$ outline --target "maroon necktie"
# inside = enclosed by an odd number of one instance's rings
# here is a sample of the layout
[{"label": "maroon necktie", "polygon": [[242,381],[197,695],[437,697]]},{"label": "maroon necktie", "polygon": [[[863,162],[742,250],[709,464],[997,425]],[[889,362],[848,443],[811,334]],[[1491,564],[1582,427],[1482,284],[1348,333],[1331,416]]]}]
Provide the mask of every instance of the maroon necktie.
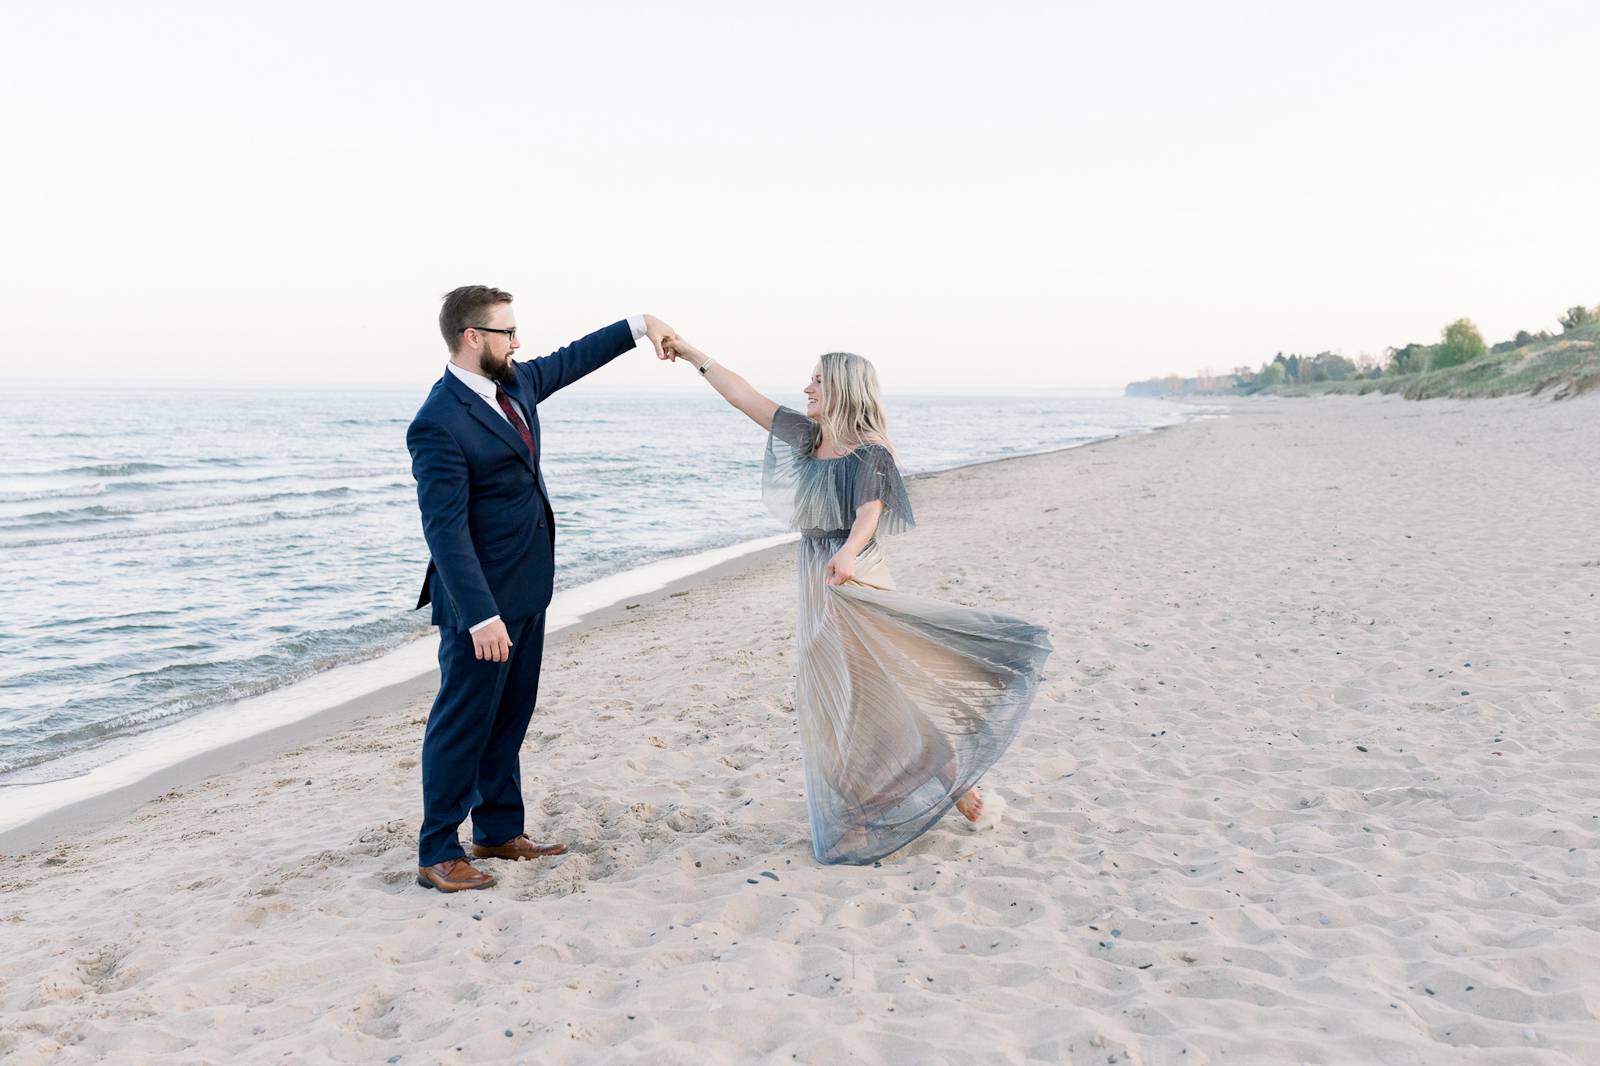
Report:
[{"label": "maroon necktie", "polygon": [[503,389],[497,388],[496,393],[496,401],[520,436],[528,450],[531,465],[536,461],[536,456],[534,442],[531,432],[506,393]]}]

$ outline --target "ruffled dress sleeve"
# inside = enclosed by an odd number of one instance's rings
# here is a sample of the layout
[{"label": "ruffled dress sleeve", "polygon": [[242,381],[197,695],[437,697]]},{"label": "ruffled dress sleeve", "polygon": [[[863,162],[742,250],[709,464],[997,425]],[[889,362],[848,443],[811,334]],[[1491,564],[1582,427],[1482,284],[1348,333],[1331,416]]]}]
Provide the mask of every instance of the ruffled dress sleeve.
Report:
[{"label": "ruffled dress sleeve", "polygon": [[790,459],[800,459],[809,458],[813,450],[815,438],[815,423],[803,414],[793,409],[780,405],[774,414],[768,442],[769,452],[787,452]]},{"label": "ruffled dress sleeve", "polygon": [[905,484],[892,453],[883,445],[866,444],[845,456],[829,459],[814,458],[815,424],[798,411],[781,406],[775,412],[764,455],[762,471],[762,496],[767,509],[787,528],[810,534],[847,535],[855,521],[857,507],[872,500],[884,504],[875,535],[890,535],[914,528],[915,522]]},{"label": "ruffled dress sleeve", "polygon": [[762,497],[767,509],[788,529],[806,528],[800,506],[802,490],[807,480],[805,476],[814,444],[814,423],[803,414],[785,406],[779,406],[774,415],[766,445],[762,468]]},{"label": "ruffled dress sleeve", "polygon": [[856,509],[868,502],[880,501],[883,505],[875,536],[881,536],[902,533],[915,527],[915,519],[905,484],[892,452],[880,444],[867,444],[858,449],[844,462],[850,466],[846,496],[852,522]]}]

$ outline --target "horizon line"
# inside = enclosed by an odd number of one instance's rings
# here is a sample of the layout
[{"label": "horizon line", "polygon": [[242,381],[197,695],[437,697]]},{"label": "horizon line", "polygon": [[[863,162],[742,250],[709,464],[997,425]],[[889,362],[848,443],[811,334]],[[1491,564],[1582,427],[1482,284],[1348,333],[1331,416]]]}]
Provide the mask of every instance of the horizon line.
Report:
[{"label": "horizon line", "polygon": [[[234,380],[169,378],[149,379],[100,379],[91,384],[75,378],[13,378],[7,383],[10,388],[50,388],[57,387],[119,389],[193,388],[198,389],[272,389],[280,391],[346,391],[360,389],[381,392],[410,392],[433,383],[391,381],[377,382],[350,380],[319,382],[292,382],[270,379],[244,379]],[[953,394],[1034,394],[1071,392],[1084,393],[1122,392],[1130,382],[1119,385],[969,386],[913,386],[884,390],[888,395],[922,393]],[[705,387],[695,380],[655,386],[594,382],[585,385],[588,391],[643,393],[677,393],[702,391]]]}]

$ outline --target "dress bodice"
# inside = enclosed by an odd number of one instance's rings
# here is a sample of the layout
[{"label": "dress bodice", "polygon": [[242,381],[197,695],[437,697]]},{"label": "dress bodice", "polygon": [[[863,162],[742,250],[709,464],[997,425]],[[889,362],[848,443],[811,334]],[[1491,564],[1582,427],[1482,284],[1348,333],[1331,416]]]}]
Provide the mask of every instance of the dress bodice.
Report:
[{"label": "dress bodice", "polygon": [[915,521],[905,484],[892,452],[881,444],[868,443],[841,457],[824,459],[814,456],[815,424],[798,411],[780,406],[774,415],[763,462],[762,493],[769,510],[789,528],[804,532],[844,533],[851,529],[858,507],[875,500],[884,504],[876,532],[878,536],[899,533],[914,527]]}]

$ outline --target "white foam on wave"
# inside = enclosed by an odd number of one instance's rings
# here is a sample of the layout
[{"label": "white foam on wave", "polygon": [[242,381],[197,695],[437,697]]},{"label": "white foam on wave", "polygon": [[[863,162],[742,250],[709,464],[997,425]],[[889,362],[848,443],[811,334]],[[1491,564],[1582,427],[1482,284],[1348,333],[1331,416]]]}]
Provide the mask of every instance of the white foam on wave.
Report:
[{"label": "white foam on wave", "polygon": [[[52,775],[49,780],[25,780],[0,785],[0,834],[15,829],[61,808],[139,782],[194,757],[306,719],[389,686],[421,678],[436,667],[438,639],[436,631],[380,657],[342,666],[263,694],[217,706],[150,732],[111,741],[86,752],[30,769]],[[657,561],[557,593],[547,612],[547,639],[597,611],[652,592],[730,560],[797,539],[788,532],[700,553]]]}]

